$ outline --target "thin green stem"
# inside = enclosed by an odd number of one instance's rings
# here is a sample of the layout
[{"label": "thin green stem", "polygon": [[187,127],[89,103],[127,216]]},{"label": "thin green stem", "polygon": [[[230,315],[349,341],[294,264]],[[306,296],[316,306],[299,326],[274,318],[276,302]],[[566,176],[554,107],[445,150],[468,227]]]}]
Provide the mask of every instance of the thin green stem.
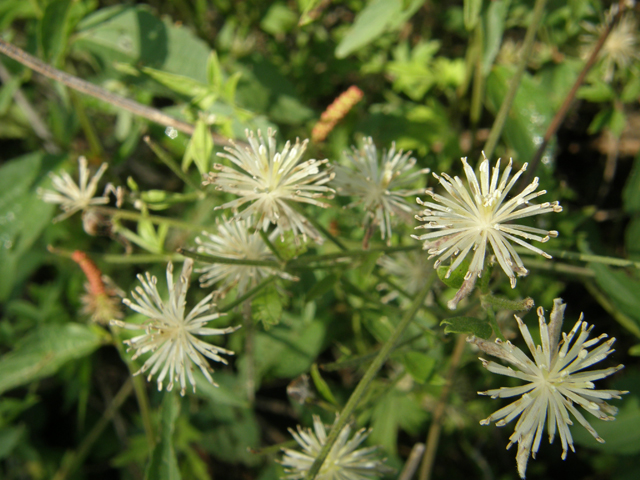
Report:
[{"label": "thin green stem", "polygon": [[532,20],[526,32],[521,53],[521,57],[517,67],[516,72],[511,80],[509,87],[492,127],[488,138],[484,148],[485,155],[490,159],[493,154],[514,100],[527,64],[531,55],[534,43],[536,33],[542,21],[546,0],[536,0],[534,8]]},{"label": "thin green stem", "polygon": [[232,309],[241,304],[246,300],[252,297],[261,290],[277,279],[277,275],[272,275],[244,294],[228,304],[225,305],[217,310],[221,313],[225,313],[232,310]]},{"label": "thin green stem", "polygon": [[556,262],[550,262],[546,260],[525,259],[524,262],[525,267],[532,269],[549,271],[563,274],[588,277],[594,277],[595,273],[591,269],[567,264]]},{"label": "thin green stem", "polygon": [[85,459],[93,446],[108,425],[112,418],[132,392],[132,379],[130,378],[125,382],[106,409],[102,416],[87,435],[82,441],[79,448],[74,452],[67,453],[63,458],[62,463],[52,480],[64,480],[78,469]]},{"label": "thin green stem", "polygon": [[246,383],[247,399],[250,404],[255,403],[255,352],[254,348],[255,330],[252,316],[251,299],[244,300],[243,309],[243,322],[245,338],[244,351],[244,355],[246,370]]},{"label": "thin green stem", "polygon": [[151,149],[161,161],[164,164],[179,178],[187,185],[193,189],[201,192],[202,196],[206,195],[202,189],[202,186],[193,181],[189,176],[185,174],[172,157],[148,136],[144,136],[143,140]]},{"label": "thin green stem", "polygon": [[374,378],[388,358],[395,345],[411,322],[424,301],[432,286],[427,284],[418,295],[399,323],[390,337],[383,346],[375,359],[371,364],[358,384],[338,418],[336,420],[331,430],[325,443],[305,477],[305,480],[311,480],[315,478],[338,436],[354,412]]},{"label": "thin green stem", "polygon": [[417,250],[422,248],[421,244],[412,246],[384,247],[365,250],[348,250],[345,248],[342,252],[338,252],[329,254],[315,255],[306,255],[303,257],[289,261],[287,265],[289,267],[297,267],[307,265],[311,263],[323,261],[366,256],[377,253],[389,253],[409,251]]},{"label": "thin green stem", "polygon": [[558,250],[550,250],[547,252],[557,258],[575,260],[586,262],[591,262],[622,267],[631,267],[640,268],[640,262],[613,257],[588,254]]},{"label": "thin green stem", "polygon": [[271,260],[238,259],[209,255],[201,254],[181,248],[176,251],[185,256],[205,263],[214,264],[229,264],[234,265],[257,266],[272,267],[280,270],[281,266],[278,262]]},{"label": "thin green stem", "polygon": [[104,159],[104,150],[100,142],[99,136],[86,113],[84,106],[80,98],[76,95],[75,91],[71,90],[69,92],[70,98],[84,134],[89,146],[91,156],[101,159]]},{"label": "thin green stem", "polygon": [[296,202],[288,202],[288,205],[302,215],[324,236],[342,250],[347,250],[347,247],[338,239],[333,235],[321,224],[317,220],[314,216],[307,216],[302,207]]},{"label": "thin green stem", "polygon": [[99,206],[97,207],[92,207],[95,211],[112,217],[115,219],[120,219],[136,221],[145,220],[149,221],[154,224],[165,224],[172,227],[184,230],[200,232],[204,231],[215,232],[217,228],[204,226],[160,216],[143,214],[139,212],[118,209],[111,207],[105,207]]},{"label": "thin green stem", "polygon": [[261,237],[269,249],[274,255],[278,260],[279,262],[283,263],[285,262],[280,253],[270,240],[267,234],[264,230],[260,229],[261,230],[258,230]]},{"label": "thin green stem", "polygon": [[493,331],[497,338],[498,338],[503,341],[506,341],[506,339],[502,333],[497,322],[496,318],[495,313],[492,307],[488,307],[486,310],[488,319]]},{"label": "thin green stem", "polygon": [[135,264],[156,263],[179,262],[184,260],[184,256],[177,253],[173,254],[133,254],[129,255],[117,254],[91,254],[91,258],[99,258],[105,262],[115,264]]}]

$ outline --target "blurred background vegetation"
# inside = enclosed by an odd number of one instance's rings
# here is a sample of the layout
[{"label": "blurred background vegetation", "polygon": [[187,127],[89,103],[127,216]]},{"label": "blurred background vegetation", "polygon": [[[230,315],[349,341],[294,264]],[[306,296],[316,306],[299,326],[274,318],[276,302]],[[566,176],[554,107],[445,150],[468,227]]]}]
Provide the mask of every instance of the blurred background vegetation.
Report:
[{"label": "blurred background vegetation", "polygon": [[[85,155],[93,169],[108,162],[107,180],[127,187],[150,212],[201,226],[212,226],[224,193],[190,203],[178,195],[193,192],[142,140],[147,136],[181,165],[196,185],[214,160],[206,131],[242,140],[246,129],[277,129],[279,139],[308,138],[322,111],[353,84],[365,95],[322,141],[311,143],[309,157],[344,163],[343,151],[370,135],[381,149],[396,145],[412,152],[421,167],[461,174],[459,157],[478,158],[519,62],[525,32],[533,17],[533,0],[474,0],[453,2],[413,0],[288,1],[170,0],[125,3],[109,0],[1,0],[0,37],[65,72],[200,127],[194,138],[49,80],[4,55],[0,61],[0,479],[144,479],[150,448],[135,394],[117,396],[130,375],[110,331],[81,313],[85,276],[64,252],[83,250],[126,293],[134,287],[135,274],[149,270],[161,278],[177,247],[192,245],[199,228],[164,230],[120,219],[114,228],[140,236],[132,252],[151,254],[147,261],[127,258],[121,235],[86,235],[80,215],[52,225],[55,208],[37,198],[36,188],[50,186],[48,171],[76,171],[77,156]],[[371,354],[388,337],[405,304],[402,297],[381,304],[377,290],[383,276],[415,293],[417,282],[433,279],[435,296],[410,327],[405,345],[394,353],[358,411],[357,424],[374,428],[368,442],[380,446],[390,465],[400,470],[415,442],[423,442],[447,374],[455,337],[443,334],[444,300],[452,292],[416,259],[407,261],[404,276],[372,254],[360,261],[301,273],[299,282],[282,282],[254,300],[256,398],[247,401],[244,386],[248,370],[241,330],[230,337],[227,346],[238,353],[230,366],[216,369],[217,389],[199,381],[197,394],[184,397],[169,427],[158,414],[164,395],[145,383],[153,427],[175,452],[183,479],[274,479],[282,475],[275,446],[291,440],[286,428],[310,424],[314,412],[329,422],[348,398]],[[566,329],[583,312],[596,333],[617,337],[617,351],[609,366],[624,362],[626,369],[597,387],[628,390],[616,422],[592,424],[608,443],[597,445],[579,425],[573,430],[578,449],[561,462],[559,445],[545,445],[529,466],[529,478],[636,479],[640,474],[640,274],[640,71],[637,8],[622,1],[624,9],[535,170],[547,201],[560,200],[565,210],[542,226],[561,233],[546,246],[559,261],[526,260],[532,273],[511,290],[504,277],[494,289],[512,299],[530,296],[547,310],[558,295],[568,303]],[[518,166],[533,159],[550,123],[568,96],[608,21],[609,1],[546,1],[544,17],[494,157],[512,158]],[[501,386],[502,379],[490,377],[467,347],[454,374],[432,478],[517,479],[513,450],[504,451],[511,428],[481,427],[477,422],[502,405],[475,392]],[[331,232],[356,249],[362,240],[361,211],[333,208],[311,213]],[[287,395],[286,386],[312,370],[314,398],[301,405]],[[395,228],[394,245],[413,245],[411,225]],[[239,324],[243,313],[231,310],[223,324]],[[502,328],[515,336],[515,323],[505,314]],[[208,293],[194,290],[193,302]],[[535,314],[525,318],[534,327]]]}]

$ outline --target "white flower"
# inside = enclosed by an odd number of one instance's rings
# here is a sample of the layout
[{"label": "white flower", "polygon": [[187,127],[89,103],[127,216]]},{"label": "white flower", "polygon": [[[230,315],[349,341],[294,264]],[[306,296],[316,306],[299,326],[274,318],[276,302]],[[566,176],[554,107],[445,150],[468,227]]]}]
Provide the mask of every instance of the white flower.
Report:
[{"label": "white flower", "polygon": [[105,196],[95,197],[98,183],[100,179],[108,167],[108,164],[103,163],[89,182],[89,171],[86,158],[81,156],[78,160],[79,164],[79,181],[77,185],[68,173],[62,172],[59,176],[52,173],[49,174],[56,191],[38,189],[38,194],[46,203],[59,203],[63,213],[56,217],[53,222],[64,220],[78,211],[85,210],[92,205],[103,205],[109,203],[109,198]]},{"label": "white flower", "polygon": [[538,178],[510,200],[506,200],[508,194],[526,168],[527,164],[509,181],[512,163],[511,160],[500,178],[500,159],[489,176],[489,161],[485,158],[479,166],[480,183],[474,171],[467,163],[466,158],[462,158],[468,185],[468,189],[457,176],[452,178],[444,172],[440,176],[433,174],[451,196],[447,197],[427,191],[436,203],[417,199],[418,203],[426,207],[422,217],[416,216],[418,220],[429,222],[416,228],[432,229],[436,231],[412,238],[425,241],[423,248],[433,257],[441,256],[435,263],[436,269],[443,260],[456,256],[447,273],[446,278],[460,264],[473,248],[474,253],[465,280],[482,274],[488,244],[490,244],[499,264],[510,279],[512,289],[516,284],[516,274],[522,276],[529,274],[510,242],[523,246],[547,258],[551,256],[522,239],[546,242],[551,237],[557,237],[559,232],[507,223],[518,219],[550,212],[560,212],[563,208],[556,202],[531,205],[531,200],[546,193],[545,189],[535,192],[538,187]]},{"label": "white flower", "polygon": [[[371,433],[364,429],[358,430],[350,440],[351,427],[347,424],[342,430],[324,462],[315,480],[364,480],[377,477],[394,471],[384,465],[384,461],[373,455],[377,447],[357,448]],[[320,452],[327,439],[327,434],[324,425],[319,417],[314,415],[314,429],[304,429],[298,426],[297,432],[289,429],[295,440],[303,448],[302,452],[284,448],[284,455],[281,464],[285,467],[286,479],[295,480],[303,479]]]},{"label": "white flower", "polygon": [[352,153],[344,152],[348,159],[352,162],[354,169],[338,165],[334,167],[336,177],[333,183],[340,195],[356,196],[357,200],[344,208],[351,208],[358,204],[363,204],[366,211],[365,225],[369,225],[372,220],[372,226],[379,225],[382,239],[386,239],[389,244],[391,240],[391,216],[397,215],[409,219],[416,208],[406,202],[403,197],[418,194],[421,190],[405,189],[414,184],[419,176],[430,171],[429,169],[413,170],[416,160],[410,156],[411,152],[396,151],[394,142],[388,152],[384,150],[380,162],[376,148],[371,137],[364,138],[364,145],[361,151],[352,146]]},{"label": "white flower", "polygon": [[[259,130],[257,140],[252,132],[246,131],[250,148],[242,148],[234,144],[233,148],[225,147],[226,152],[217,154],[231,161],[239,170],[219,164],[213,165],[220,173],[210,172],[205,178],[204,185],[213,184],[219,190],[235,194],[240,197],[215,208],[218,209],[231,208],[236,216],[245,219],[252,215],[257,219],[257,227],[266,231],[271,223],[277,226],[280,233],[291,229],[295,235],[308,236],[318,242],[322,241],[320,235],[304,216],[291,206],[290,202],[299,202],[324,207],[329,205],[317,200],[334,191],[325,185],[334,175],[326,171],[320,171],[319,167],[328,161],[311,159],[299,164],[309,140],[301,142],[297,138],[294,146],[288,141],[281,152],[276,151],[275,131],[268,129],[266,142]],[[238,208],[247,203],[251,204],[238,214]]]},{"label": "white flower", "polygon": [[[196,238],[196,242],[200,246],[196,249],[200,253],[232,259],[245,260],[276,260],[259,233],[255,231],[252,216],[244,220],[229,221],[223,215],[221,223],[219,217],[216,221],[218,228],[217,234],[202,232],[206,239]],[[201,287],[205,288],[220,282],[219,289],[227,291],[236,285],[239,294],[242,294],[270,275],[276,275],[288,280],[295,280],[296,278],[278,269],[266,266],[214,263],[195,270],[203,274],[200,278]]]},{"label": "white flower", "polygon": [[536,456],[546,423],[551,444],[557,430],[563,448],[562,459],[566,458],[568,449],[575,451],[569,426],[573,424],[568,412],[600,443],[605,443],[574,404],[579,405],[590,414],[602,420],[613,420],[618,409],[604,402],[629,392],[613,390],[596,390],[593,381],[604,378],[622,369],[622,365],[600,370],[582,371],[592,365],[601,361],[614,351],[610,348],[614,342],[615,337],[597,346],[607,335],[586,341],[592,329],[580,318],[568,335],[561,332],[565,306],[560,299],[555,299],[550,324],[546,324],[543,308],[538,309],[541,345],[535,345],[527,327],[520,318],[516,316],[520,331],[533,357],[533,362],[522,350],[508,342],[501,342],[498,338],[494,343],[474,338],[468,339],[486,353],[498,357],[511,364],[515,369],[482,359],[483,366],[491,372],[523,380],[527,384],[516,387],[506,387],[477,393],[495,398],[522,397],[480,422],[483,426],[497,420],[496,426],[503,426],[520,416],[507,448],[518,442],[517,462],[519,474],[524,479],[529,455]]},{"label": "white flower", "polygon": [[[617,24],[613,26],[598,55],[604,72],[604,80],[609,83],[613,78],[615,69],[624,71],[630,67],[632,63],[640,58],[638,31],[638,26],[632,14],[624,14]],[[608,13],[605,17],[604,22],[596,26],[585,22],[583,26],[588,33],[581,37],[585,44],[581,55],[586,58],[590,55],[598,40],[603,32],[613,20],[619,6],[615,5],[615,10]]]},{"label": "white flower", "polygon": [[171,391],[175,382],[180,383],[181,395],[185,395],[187,378],[195,393],[196,383],[193,374],[193,364],[197,365],[210,383],[216,385],[209,373],[213,371],[206,358],[227,364],[226,360],[218,354],[232,355],[233,352],[206,342],[196,337],[203,335],[219,335],[234,332],[238,327],[229,327],[221,329],[204,327],[208,322],[219,317],[220,313],[211,313],[211,294],[202,299],[185,318],[186,296],[193,265],[193,259],[185,259],[178,283],[173,282],[173,264],[169,262],[166,273],[169,293],[169,301],[163,301],[157,289],[157,278],[147,272],[145,277],[137,275],[143,287],[137,287],[131,294],[134,301],[125,298],[123,302],[133,310],[149,318],[146,324],[135,324],[112,320],[112,324],[131,330],[144,330],[144,333],[124,342],[132,349],[136,349],[133,360],[148,352],[154,352],[135,374],[144,373],[151,368],[147,380],[158,374],[157,379],[158,391],[162,390],[164,379],[168,376],[167,391]]}]

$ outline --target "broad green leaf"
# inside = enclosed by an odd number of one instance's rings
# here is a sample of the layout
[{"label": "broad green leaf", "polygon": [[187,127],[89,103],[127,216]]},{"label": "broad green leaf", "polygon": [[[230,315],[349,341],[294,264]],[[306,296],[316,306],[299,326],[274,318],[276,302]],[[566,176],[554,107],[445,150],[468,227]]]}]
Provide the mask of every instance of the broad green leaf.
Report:
[{"label": "broad green leaf", "polygon": [[452,333],[474,335],[479,338],[486,339],[490,338],[493,330],[487,321],[469,317],[453,317],[442,321],[440,325],[446,325],[444,331],[447,334]]},{"label": "broad green leaf", "polygon": [[[622,193],[623,205],[625,211],[629,213],[634,212],[640,212],[640,154],[638,154],[635,159],[632,169]],[[640,238],[636,238],[636,245],[640,242]]]},{"label": "broad green leaf", "polygon": [[194,161],[200,174],[203,175],[210,171],[210,160],[214,145],[212,138],[206,123],[203,119],[199,119],[196,124],[195,130],[186,149],[182,162],[182,170],[186,172],[192,161]]},{"label": "broad green leaf", "polygon": [[464,278],[469,268],[470,262],[468,259],[464,259],[456,269],[452,271],[447,279],[446,275],[449,269],[449,265],[440,265],[437,269],[437,274],[441,281],[446,285],[451,288],[459,289],[462,285],[464,281]]},{"label": "broad green leaf", "polygon": [[333,289],[340,277],[336,274],[333,273],[329,274],[319,281],[308,290],[305,299],[306,302],[309,302],[321,297]]},{"label": "broad green leaf", "polygon": [[47,4],[42,18],[40,22],[39,36],[41,47],[43,51],[45,59],[48,63],[57,64],[59,59],[65,48],[67,37],[69,11],[71,4],[71,0],[53,0]]},{"label": "broad green leaf", "polygon": [[307,25],[311,23],[315,20],[315,16],[310,15],[312,11],[321,4],[322,0],[299,0],[298,4],[302,4],[303,8],[300,18],[298,22],[298,26],[301,27]]},{"label": "broad green leaf", "polygon": [[329,386],[326,382],[322,377],[316,363],[314,363],[311,368],[311,376],[314,382],[315,387],[322,397],[329,402],[335,405],[339,405],[333,395]]},{"label": "broad green leaf", "polygon": [[621,312],[632,319],[640,325],[640,297],[638,293],[640,290],[640,279],[620,269],[615,269],[599,263],[593,263],[588,266],[595,274],[595,280],[598,285],[604,292],[613,305]]},{"label": "broad green leaf", "polygon": [[252,298],[252,313],[253,319],[262,323],[266,329],[279,323],[282,315],[283,305],[283,299],[275,286],[271,285],[263,289]]},{"label": "broad green leaf", "polygon": [[640,261],[640,216],[635,215],[628,224],[626,228],[625,235],[625,245],[627,254],[631,260]]},{"label": "broad green leaf", "polygon": [[163,400],[161,410],[159,439],[152,452],[145,476],[145,480],[180,480],[181,476],[173,443],[173,438],[175,423],[180,411],[180,404],[176,392],[167,392],[163,394]]},{"label": "broad green leaf", "polygon": [[395,17],[401,13],[402,9],[402,0],[372,0],[367,5],[356,17],[353,25],[337,47],[335,54],[337,58],[344,58],[350,54],[361,48],[374,40],[384,33]]},{"label": "broad green leaf", "polygon": [[207,84],[192,79],[183,75],[165,72],[164,71],[148,67],[142,67],[140,70],[164,86],[177,93],[193,98],[207,92],[208,88]]},{"label": "broad green leaf", "polygon": [[463,0],[463,16],[465,28],[469,31],[473,30],[477,24],[482,6],[482,0]]},{"label": "broad green leaf", "polygon": [[62,325],[44,325],[25,337],[14,350],[0,357],[0,393],[54,374],[67,362],[75,359],[82,358],[90,354],[100,346],[103,340],[97,327],[71,323]]},{"label": "broad green leaf", "polygon": [[418,383],[425,383],[433,373],[437,360],[434,358],[417,351],[409,351],[402,356],[401,360],[407,371]]},{"label": "broad green leaf", "polygon": [[189,29],[175,24],[168,18],[162,20],[158,19],[147,5],[125,6],[120,5],[101,9],[83,19],[78,25],[73,44],[74,51],[91,53],[99,60],[104,68],[113,71],[114,62],[119,62],[145,66],[171,73],[178,74],[203,83],[207,82],[206,65],[210,50],[207,44],[192,33]]}]

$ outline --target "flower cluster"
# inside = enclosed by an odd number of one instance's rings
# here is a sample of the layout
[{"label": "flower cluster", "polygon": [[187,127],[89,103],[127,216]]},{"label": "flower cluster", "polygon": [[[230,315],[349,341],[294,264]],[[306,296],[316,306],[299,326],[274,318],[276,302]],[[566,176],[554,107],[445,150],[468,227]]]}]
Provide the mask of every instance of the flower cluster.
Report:
[{"label": "flower cluster", "polygon": [[378,156],[377,150],[372,138],[364,138],[364,144],[361,151],[352,146],[352,153],[345,152],[346,157],[350,160],[353,168],[335,165],[334,169],[336,176],[332,184],[340,195],[351,196],[357,199],[345,208],[350,208],[361,203],[366,210],[365,225],[365,232],[368,225],[379,226],[382,239],[387,239],[387,244],[391,243],[391,217],[396,215],[407,220],[411,219],[415,210],[414,206],[406,202],[404,197],[419,194],[422,190],[409,189],[405,187],[413,186],[421,175],[429,172],[429,169],[423,169],[415,170],[416,159],[411,156],[411,152],[396,151],[395,142],[388,151],[383,151],[381,161]]},{"label": "flower cluster", "polygon": [[424,202],[418,199],[419,203],[427,208],[416,218],[427,223],[418,227],[435,231],[412,238],[425,241],[424,248],[433,257],[440,256],[435,263],[436,268],[446,259],[457,257],[451,264],[446,275],[448,277],[454,269],[458,267],[470,251],[474,252],[465,280],[482,274],[488,244],[490,244],[500,266],[510,279],[512,289],[516,284],[516,274],[522,276],[529,273],[510,241],[548,258],[552,257],[526,241],[533,240],[543,243],[558,235],[558,231],[549,231],[539,228],[508,223],[514,220],[550,212],[561,212],[562,208],[558,202],[538,204],[530,204],[531,200],[546,193],[545,189],[537,192],[538,178],[509,200],[507,196],[527,167],[527,163],[509,180],[512,168],[511,160],[500,177],[500,159],[490,175],[489,161],[485,157],[479,166],[480,182],[466,159],[462,159],[468,187],[457,177],[452,178],[445,173],[434,175],[450,196],[443,196],[429,191],[425,192],[434,200]]},{"label": "flower cluster", "polygon": [[[378,447],[358,448],[370,433],[363,429],[357,431],[351,439],[351,427],[347,424],[340,432],[336,440],[316,477],[317,480],[364,480],[378,477],[394,470],[384,465],[384,459],[378,459],[374,454]],[[298,425],[297,432],[289,429],[290,432],[303,451],[302,452],[285,448],[283,458],[280,463],[285,467],[286,479],[295,480],[300,480],[304,478],[325,444],[327,440],[327,433],[324,425],[319,417],[315,415],[313,417],[314,429],[304,429]]]},{"label": "flower cluster", "polygon": [[[240,197],[215,208],[220,209],[231,208],[237,217],[246,219],[250,216],[256,218],[256,227],[266,231],[271,224],[276,225],[280,233],[291,229],[295,235],[308,236],[317,242],[322,243],[319,233],[302,214],[298,212],[291,202],[299,202],[324,207],[329,205],[318,200],[335,192],[325,185],[333,178],[333,174],[318,168],[329,161],[312,159],[300,163],[307,146],[308,140],[301,142],[297,139],[295,144],[286,143],[283,150],[279,152],[276,148],[275,131],[268,129],[266,141],[259,130],[257,139],[252,132],[247,131],[248,147],[241,147],[234,144],[233,148],[225,147],[226,152],[217,154],[231,161],[239,170],[218,163],[213,166],[220,173],[212,172],[207,175],[203,183],[215,185],[217,189],[234,194]],[[248,203],[251,204],[239,213],[237,209]]]},{"label": "flower cluster", "polygon": [[227,362],[220,354],[233,355],[232,351],[210,344],[197,337],[232,333],[240,327],[229,327],[221,329],[204,327],[207,323],[219,317],[220,313],[212,313],[212,293],[203,298],[185,317],[186,296],[193,267],[193,260],[186,258],[178,282],[173,281],[173,263],[169,263],[166,271],[169,299],[165,302],[160,295],[157,288],[157,278],[148,273],[144,276],[137,275],[141,285],[131,292],[133,301],[124,298],[123,302],[130,308],[148,318],[148,322],[144,324],[136,324],[113,320],[112,324],[131,330],[144,330],[142,334],[124,342],[134,351],[133,360],[148,352],[153,353],[134,375],[146,372],[151,369],[148,375],[148,382],[156,373],[158,390],[162,390],[164,379],[168,378],[167,391],[172,391],[175,382],[179,383],[181,396],[185,394],[187,378],[195,393],[196,383],[193,373],[194,363],[212,385],[216,385],[209,373],[213,371],[206,358],[226,364]]},{"label": "flower cluster", "polygon": [[503,426],[519,417],[507,448],[518,443],[517,462],[519,475],[524,479],[529,455],[536,457],[546,422],[550,444],[558,431],[562,446],[562,459],[566,458],[568,449],[575,451],[569,426],[572,425],[569,413],[600,443],[604,441],[574,405],[579,405],[588,413],[601,420],[613,420],[618,409],[605,401],[629,392],[613,390],[595,390],[594,381],[607,377],[622,369],[622,365],[599,370],[583,371],[588,367],[603,360],[614,351],[612,347],[615,337],[597,345],[608,336],[604,334],[592,340],[587,340],[592,329],[582,319],[582,314],[568,335],[562,332],[565,305],[561,299],[555,299],[549,325],[545,320],[543,308],[538,308],[541,345],[535,345],[527,327],[519,317],[515,317],[522,335],[532,356],[533,361],[521,350],[508,341],[503,342],[498,339],[493,343],[473,337],[469,341],[476,344],[483,352],[501,359],[512,365],[514,369],[481,358],[484,367],[491,372],[526,381],[524,385],[516,387],[504,387],[478,393],[496,398],[522,397],[502,408],[480,422],[483,426],[497,420],[496,426]]},{"label": "flower cluster", "polygon": [[59,175],[49,173],[53,186],[56,191],[38,189],[38,194],[46,203],[58,203],[63,212],[52,221],[57,222],[65,219],[79,211],[84,211],[89,207],[93,205],[103,205],[109,203],[109,198],[106,196],[95,197],[96,192],[99,181],[108,168],[108,164],[103,163],[93,177],[89,181],[89,171],[86,157],[81,156],[78,160],[79,166],[79,180],[77,185],[68,173],[63,172]]}]

